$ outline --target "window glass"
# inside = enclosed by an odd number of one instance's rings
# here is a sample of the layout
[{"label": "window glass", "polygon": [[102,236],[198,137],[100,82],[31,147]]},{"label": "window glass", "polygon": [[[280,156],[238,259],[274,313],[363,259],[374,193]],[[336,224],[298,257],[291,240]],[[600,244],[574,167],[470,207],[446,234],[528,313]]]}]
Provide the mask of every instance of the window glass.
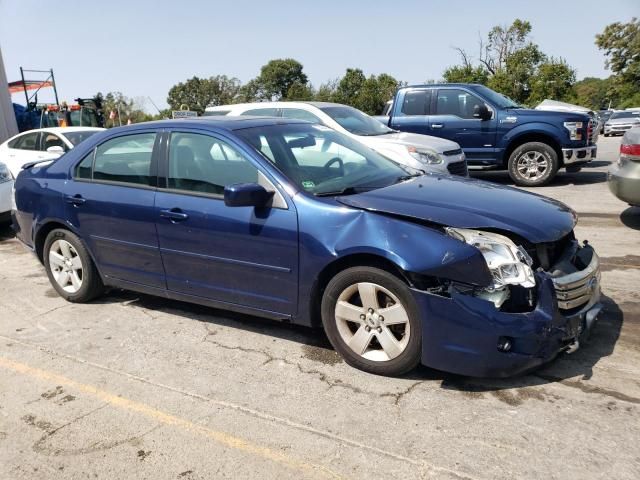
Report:
[{"label": "window glass", "polygon": [[378,121],[361,111],[349,106],[327,106],[320,109],[334,120],[343,128],[349,132],[356,135],[369,136],[385,135],[394,132]]},{"label": "window glass", "polygon": [[85,130],[81,131],[66,132],[62,135],[65,137],[75,146],[76,146],[83,141],[95,134],[99,132],[99,130]]},{"label": "window glass", "polygon": [[199,134],[172,132],[169,150],[169,165],[168,188],[219,195],[223,195],[225,186],[240,183],[254,183],[258,181],[258,170],[242,154],[225,142],[211,136]]},{"label": "window glass", "polygon": [[15,139],[8,144],[9,148],[19,149],[26,150],[39,150],[38,139],[40,134],[37,132],[33,133],[29,133],[21,136]]},{"label": "window glass", "polygon": [[437,97],[437,115],[451,115],[466,119],[474,119],[474,106],[480,106],[483,102],[473,95],[465,91],[457,89],[439,89]]},{"label": "window glass", "polygon": [[95,158],[93,179],[97,180],[121,182],[145,185],[152,185],[150,172],[152,154],[156,133],[143,133],[118,137],[104,143],[97,147]]},{"label": "window glass", "polygon": [[203,112],[203,116],[224,116],[231,112],[229,111],[231,110],[222,110],[208,111],[205,110],[204,114]]},{"label": "window glass", "polygon": [[51,133],[43,132],[41,137],[42,141],[42,147],[41,149],[45,151],[49,148],[55,146],[60,147],[66,151],[68,146],[63,142],[61,138],[56,135]]},{"label": "window glass", "polygon": [[404,115],[427,115],[429,112],[432,94],[432,90],[413,90],[405,93],[405,94],[401,111]]},{"label": "window glass", "polygon": [[307,111],[301,109],[291,108],[282,108],[282,117],[287,118],[304,120],[309,121],[313,123],[321,123],[320,119],[315,115]]},{"label": "window glass", "polygon": [[92,168],[94,151],[93,150],[88,154],[87,154],[79,164],[75,166],[74,174],[74,178],[79,179],[92,179]]},{"label": "window glass", "polygon": [[276,108],[258,108],[254,109],[248,110],[239,115],[246,116],[269,116],[276,117],[278,116],[278,112]]},{"label": "window glass", "polygon": [[[293,182],[306,191],[315,195],[347,195],[384,187],[407,179],[407,175],[412,173],[409,167],[402,167],[347,136],[322,125],[302,124],[286,124],[247,128],[235,132],[258,150],[262,151],[264,141],[268,144],[273,156],[273,164]],[[417,170],[413,174],[421,174]]]}]

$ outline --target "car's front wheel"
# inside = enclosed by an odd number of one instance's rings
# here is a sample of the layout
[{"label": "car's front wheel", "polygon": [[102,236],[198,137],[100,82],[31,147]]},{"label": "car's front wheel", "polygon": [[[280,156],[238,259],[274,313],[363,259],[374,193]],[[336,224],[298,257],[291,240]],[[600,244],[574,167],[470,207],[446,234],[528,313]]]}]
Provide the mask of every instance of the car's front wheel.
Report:
[{"label": "car's front wheel", "polygon": [[347,363],[357,368],[374,374],[394,376],[403,374],[415,367],[420,362],[422,326],[417,306],[407,285],[395,276],[383,270],[369,267],[355,267],[340,272],[330,281],[325,290],[322,301],[322,320],[327,336],[334,347]]},{"label": "car's front wheel", "polygon": [[44,265],[51,284],[60,296],[71,302],[76,302],[80,303],[90,301],[102,292],[104,287],[98,272],[91,258],[79,237],[68,230],[60,229],[54,229],[48,235],[45,241],[43,253]]}]

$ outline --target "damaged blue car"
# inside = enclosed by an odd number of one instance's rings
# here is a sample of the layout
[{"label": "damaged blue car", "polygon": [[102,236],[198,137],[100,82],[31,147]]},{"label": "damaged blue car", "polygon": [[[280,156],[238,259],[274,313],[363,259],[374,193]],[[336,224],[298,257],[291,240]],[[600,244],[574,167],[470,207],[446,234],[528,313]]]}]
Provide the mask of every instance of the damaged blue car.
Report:
[{"label": "damaged blue car", "polygon": [[560,202],[511,188],[470,179],[422,172],[398,165],[352,139],[320,125],[289,119],[238,117],[210,118],[154,122],[113,129],[93,136],[56,161],[28,164],[17,178],[14,223],[18,238],[39,257],[56,291],[69,302],[89,302],[110,286],[310,326],[322,326],[333,346],[350,365],[375,374],[400,375],[420,364],[470,376],[511,376],[546,363],[562,352],[576,350],[601,312],[599,259],[591,246],[574,238],[576,214]]}]

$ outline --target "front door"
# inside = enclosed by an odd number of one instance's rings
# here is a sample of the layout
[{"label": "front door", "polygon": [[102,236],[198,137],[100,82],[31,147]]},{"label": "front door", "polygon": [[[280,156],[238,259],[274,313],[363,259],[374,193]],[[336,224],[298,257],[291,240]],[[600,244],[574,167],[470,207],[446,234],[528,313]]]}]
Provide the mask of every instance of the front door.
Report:
[{"label": "front door", "polygon": [[95,257],[101,272],[108,277],[151,287],[165,288],[164,274],[157,241],[154,206],[156,177],[153,154],[157,134],[151,131],[120,136],[107,140],[87,155],[75,166],[72,180],[67,184],[65,194],[67,217],[88,244]]},{"label": "front door", "polygon": [[166,164],[166,189],[159,190],[156,200],[156,219],[160,248],[167,278],[167,289],[183,294],[205,298],[224,304],[233,304],[286,315],[294,315],[297,305],[298,245],[297,213],[290,201],[288,207],[285,202],[278,208],[229,207],[224,204],[223,194],[225,185],[260,182],[269,189],[275,188],[243,150],[228,140],[203,132],[185,131],[173,131],[170,136]]},{"label": "front door", "polygon": [[496,148],[495,143],[497,119],[494,111],[492,118],[488,120],[483,120],[474,116],[474,107],[484,103],[480,98],[462,89],[456,88],[439,88],[435,103],[435,110],[429,118],[429,134],[449,139],[457,143],[463,148],[468,161],[496,159]]}]

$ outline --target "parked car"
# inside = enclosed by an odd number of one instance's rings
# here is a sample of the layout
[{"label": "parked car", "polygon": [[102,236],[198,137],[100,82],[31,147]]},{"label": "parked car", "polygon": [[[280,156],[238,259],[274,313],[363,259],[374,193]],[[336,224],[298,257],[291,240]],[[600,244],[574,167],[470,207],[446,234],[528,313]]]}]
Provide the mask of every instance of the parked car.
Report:
[{"label": "parked car", "polygon": [[596,157],[597,149],[594,137],[597,132],[588,115],[579,113],[544,111],[525,109],[506,97],[482,85],[449,83],[410,86],[399,89],[395,97],[387,123],[392,129],[442,137],[459,143],[465,153],[470,170],[508,169],[510,177],[519,186],[541,186],[550,182],[560,168],[575,172]]},{"label": "parked car", "polygon": [[397,132],[383,125],[365,113],[352,107],[335,103],[315,102],[270,102],[266,103],[253,103],[208,107],[204,115],[246,115],[269,116],[300,119],[323,125],[356,139],[376,151],[401,164],[429,171],[467,176],[467,168],[465,157],[459,145],[454,142],[431,136]]},{"label": "parked car", "polygon": [[96,133],[104,130],[103,128],[91,127],[54,127],[25,131],[0,144],[0,161],[6,164],[14,176],[17,176],[22,166],[27,163],[34,161],[47,159],[52,160],[59,157],[87,138]]},{"label": "parked car", "polygon": [[616,166],[608,175],[608,184],[611,191],[615,196],[633,206],[640,206],[640,126],[626,131],[623,137],[620,149],[620,156]]},{"label": "parked car", "polygon": [[604,127],[607,121],[614,112],[612,111],[614,110],[601,110],[598,112],[600,119],[600,134],[604,134]]},{"label": "parked car", "polygon": [[606,122],[604,128],[604,133],[605,137],[612,135],[624,135],[625,132],[633,127],[640,126],[640,111],[628,110],[620,111],[613,112],[609,119]]},{"label": "parked car", "polygon": [[4,224],[10,222],[11,216],[14,180],[11,173],[6,164],[0,162],[0,224]]},{"label": "parked car", "polygon": [[600,312],[599,260],[591,245],[579,245],[573,234],[577,214],[558,201],[512,188],[453,175],[425,174],[403,167],[345,135],[323,126],[293,119],[244,117],[220,117],[145,123],[97,134],[55,162],[24,168],[16,180],[16,237],[31,249],[43,263],[54,289],[69,302],[87,302],[101,294],[105,285],[307,325],[323,325],[332,344],[349,364],[375,374],[398,375],[419,364],[467,375],[502,376],[516,374],[549,361],[560,352],[576,350]]}]

